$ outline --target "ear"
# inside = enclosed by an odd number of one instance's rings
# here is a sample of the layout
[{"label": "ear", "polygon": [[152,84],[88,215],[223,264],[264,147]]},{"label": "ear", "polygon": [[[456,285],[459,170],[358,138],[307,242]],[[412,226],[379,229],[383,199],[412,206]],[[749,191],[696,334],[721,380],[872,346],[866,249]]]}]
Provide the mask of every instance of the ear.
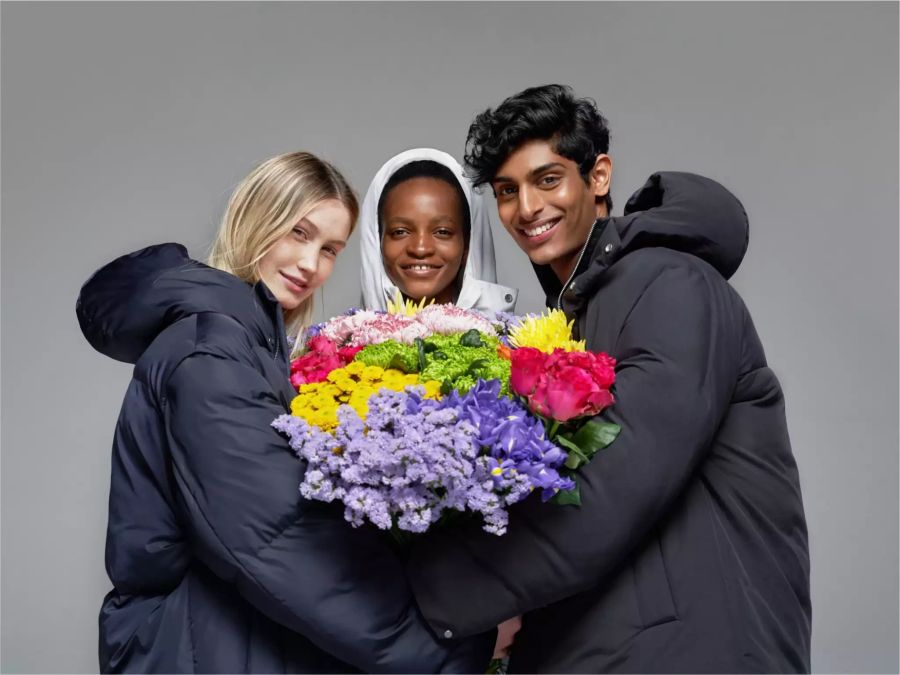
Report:
[{"label": "ear", "polygon": [[598,154],[589,175],[591,190],[597,200],[597,198],[605,197],[609,192],[611,184],[612,167],[612,159],[606,154]]}]

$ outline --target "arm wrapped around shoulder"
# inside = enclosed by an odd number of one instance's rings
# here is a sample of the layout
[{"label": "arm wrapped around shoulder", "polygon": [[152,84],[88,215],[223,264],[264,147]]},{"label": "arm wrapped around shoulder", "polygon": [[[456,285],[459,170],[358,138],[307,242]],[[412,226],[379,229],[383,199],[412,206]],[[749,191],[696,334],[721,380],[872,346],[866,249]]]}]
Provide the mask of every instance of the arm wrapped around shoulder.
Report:
[{"label": "arm wrapped around shoulder", "polygon": [[494,640],[493,630],[472,640],[442,642],[435,638],[423,620],[413,600],[400,560],[378,532],[368,529],[353,530],[343,519],[340,510],[301,499],[298,489],[304,466],[269,423],[285,412],[267,382],[250,363],[235,354],[198,352],[183,360],[167,381],[165,413],[180,503],[197,557],[220,577],[235,584],[248,601],[276,621],[310,638],[318,647],[367,672],[481,671],[489,659]]},{"label": "arm wrapped around shoulder", "polygon": [[474,527],[436,532],[414,549],[408,570],[421,609],[432,626],[449,628],[459,635],[475,634],[506,619],[564,599],[599,584],[639,545],[693,478],[728,407],[737,375],[738,328],[727,319],[735,295],[712,269],[676,260],[664,268],[635,303],[622,329],[614,355],[618,359],[615,390],[616,403],[600,416],[621,426],[619,437],[579,471],[582,504],[577,507],[542,504],[533,497],[512,509],[507,535],[493,538]]}]

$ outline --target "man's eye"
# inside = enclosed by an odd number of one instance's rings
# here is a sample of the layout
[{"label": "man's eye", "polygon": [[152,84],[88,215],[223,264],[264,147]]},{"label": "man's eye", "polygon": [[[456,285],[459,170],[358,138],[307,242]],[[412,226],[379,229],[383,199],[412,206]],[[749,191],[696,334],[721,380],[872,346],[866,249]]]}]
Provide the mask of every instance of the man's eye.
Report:
[{"label": "man's eye", "polygon": [[452,237],[455,233],[451,230],[442,228],[436,231],[436,234],[440,236],[447,237]]},{"label": "man's eye", "polygon": [[403,228],[398,228],[391,230],[389,234],[393,237],[404,236],[407,232],[408,231]]},{"label": "man's eye", "polygon": [[515,186],[502,186],[498,191],[498,196],[509,196],[515,193]]},{"label": "man's eye", "polygon": [[545,186],[558,184],[559,180],[559,176],[545,176],[540,179],[540,183]]}]

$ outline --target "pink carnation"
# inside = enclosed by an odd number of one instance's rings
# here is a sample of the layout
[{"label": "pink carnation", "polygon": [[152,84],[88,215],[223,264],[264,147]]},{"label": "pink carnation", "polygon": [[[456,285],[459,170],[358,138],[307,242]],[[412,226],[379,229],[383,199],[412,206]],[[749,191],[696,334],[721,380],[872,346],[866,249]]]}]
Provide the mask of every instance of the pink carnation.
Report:
[{"label": "pink carnation", "polygon": [[413,344],[416,338],[426,337],[429,333],[428,328],[414,319],[405,315],[397,314],[381,314],[359,326],[355,330],[349,341],[348,346],[362,346],[382,343],[388,340],[393,340],[405,344]]},{"label": "pink carnation", "polygon": [[474,328],[485,335],[496,336],[496,331],[490,321],[476,311],[461,308],[451,304],[433,304],[425,307],[417,313],[415,319],[427,328],[429,334],[437,334],[446,335],[456,333],[464,333]]},{"label": "pink carnation", "polygon": [[381,315],[369,310],[362,310],[350,316],[343,315],[335,318],[326,323],[321,330],[319,334],[333,341],[338,345],[345,345],[356,331],[359,327],[377,318]]}]

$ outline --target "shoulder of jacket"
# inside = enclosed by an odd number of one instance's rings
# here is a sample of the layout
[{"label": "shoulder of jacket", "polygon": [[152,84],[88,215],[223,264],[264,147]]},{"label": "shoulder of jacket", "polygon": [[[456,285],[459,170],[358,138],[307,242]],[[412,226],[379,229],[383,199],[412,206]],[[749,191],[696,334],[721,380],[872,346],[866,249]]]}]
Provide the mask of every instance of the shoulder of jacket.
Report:
[{"label": "shoulder of jacket", "polygon": [[727,282],[713,266],[695,255],[663,247],[646,247],[628,253],[618,260],[615,264],[624,276],[641,278],[641,285],[645,288],[662,276],[668,276],[672,273],[677,271],[709,280],[727,286]]},{"label": "shoulder of jacket", "polygon": [[215,312],[201,312],[175,322],[161,332],[135,365],[134,377],[148,385],[155,391],[161,391],[171,374],[183,360],[195,355],[204,354],[238,361],[253,362],[253,339],[249,330],[237,320],[224,314]]}]

